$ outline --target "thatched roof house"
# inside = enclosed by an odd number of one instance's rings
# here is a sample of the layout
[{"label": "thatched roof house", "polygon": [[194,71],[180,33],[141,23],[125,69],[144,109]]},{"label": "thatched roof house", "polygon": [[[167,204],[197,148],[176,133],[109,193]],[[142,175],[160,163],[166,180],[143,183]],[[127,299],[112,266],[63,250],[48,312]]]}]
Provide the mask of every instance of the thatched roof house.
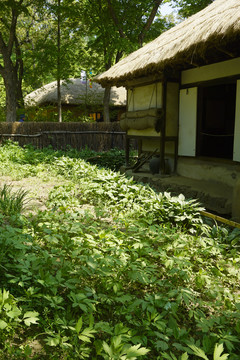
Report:
[{"label": "thatched roof house", "polygon": [[[66,81],[61,81],[61,98],[62,104],[67,105],[78,105],[85,104],[89,106],[92,105],[103,105],[104,88],[100,84],[92,83],[91,88],[88,83],[85,83],[79,78],[74,79],[69,79]],[[24,100],[26,107],[47,105],[51,104],[57,104],[57,82],[55,81],[43,86],[27,95]],[[110,105],[113,106],[119,106],[121,107],[126,105],[126,89],[122,87],[120,88],[113,87],[111,90]]]},{"label": "thatched roof house", "polygon": [[94,80],[100,83],[104,86],[108,84],[120,86],[132,79],[151,74],[158,74],[168,69],[185,69],[225,60],[235,57],[240,56],[240,48],[239,44],[240,30],[240,0],[215,0],[209,6],[162,34],[157,38],[143,47],[129,55],[107,71],[97,76]]},{"label": "thatched roof house", "polygon": [[[154,170],[149,167],[152,172],[163,174],[169,172],[202,182],[209,182],[209,188],[218,189],[218,184],[224,185],[224,189],[221,193],[221,213],[228,213],[233,201],[232,213],[240,220],[240,202],[238,197],[232,195],[234,191],[240,195],[240,0],[215,0],[209,6],[162,34],[156,39],[128,56],[107,71],[97,76],[94,80],[104,86],[125,86],[127,90],[127,112],[121,116],[120,124],[126,132],[126,162],[128,162],[130,143],[132,139],[138,140],[140,157],[139,162],[151,159],[151,155],[158,156],[156,162],[158,166]],[[139,165],[134,170],[139,170]]]}]

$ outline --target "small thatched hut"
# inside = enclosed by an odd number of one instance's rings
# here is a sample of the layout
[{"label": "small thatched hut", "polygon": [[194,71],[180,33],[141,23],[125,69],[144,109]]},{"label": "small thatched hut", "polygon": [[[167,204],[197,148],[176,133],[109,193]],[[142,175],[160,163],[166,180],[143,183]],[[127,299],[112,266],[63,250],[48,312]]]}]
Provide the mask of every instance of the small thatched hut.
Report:
[{"label": "small thatched hut", "polygon": [[121,123],[126,133],[126,155],[128,159],[129,143],[133,138],[139,139],[139,152],[150,152],[154,150],[158,152],[160,159],[160,170],[163,174],[166,169],[166,161],[170,164],[171,170],[182,176],[200,180],[207,180],[224,184],[234,189],[240,181],[240,0],[215,0],[208,7],[167,31],[154,40],[125,58],[107,71],[97,76],[94,80],[104,86],[125,86],[127,90],[127,111],[122,117]]},{"label": "small thatched hut", "polygon": [[[63,111],[70,111],[73,116],[77,117],[83,113],[94,118],[97,121],[103,118],[103,106],[104,88],[100,85],[95,83],[89,84],[90,83],[79,78],[74,79],[68,79],[67,81],[61,80],[61,102]],[[57,97],[57,82],[54,81],[32,92],[26,96],[24,100],[26,108],[37,107],[45,107],[50,106],[52,111],[57,105],[58,100]],[[123,87],[114,87],[111,89],[110,102],[110,114],[112,114],[112,120],[117,120],[121,113],[126,110],[126,89]]]}]

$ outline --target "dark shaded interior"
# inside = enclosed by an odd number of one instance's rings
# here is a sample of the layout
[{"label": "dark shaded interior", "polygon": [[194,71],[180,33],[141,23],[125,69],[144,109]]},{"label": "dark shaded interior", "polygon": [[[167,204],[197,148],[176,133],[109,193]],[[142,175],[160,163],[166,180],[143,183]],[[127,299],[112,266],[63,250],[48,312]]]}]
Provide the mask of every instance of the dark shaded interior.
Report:
[{"label": "dark shaded interior", "polygon": [[197,148],[197,156],[203,156],[227,159],[233,159],[233,146],[234,132],[235,118],[236,96],[236,82],[232,83],[210,86],[200,87],[198,97],[198,125]]}]

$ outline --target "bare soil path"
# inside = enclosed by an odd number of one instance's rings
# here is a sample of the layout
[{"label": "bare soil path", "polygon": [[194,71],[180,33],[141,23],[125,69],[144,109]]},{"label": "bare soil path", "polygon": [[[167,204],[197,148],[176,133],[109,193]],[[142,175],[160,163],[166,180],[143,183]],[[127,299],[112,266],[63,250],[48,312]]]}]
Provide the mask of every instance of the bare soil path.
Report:
[{"label": "bare soil path", "polygon": [[25,209],[25,213],[30,211],[33,212],[40,210],[46,210],[46,202],[48,198],[49,192],[57,185],[61,185],[61,181],[56,178],[51,178],[48,180],[43,180],[38,177],[32,177],[24,178],[20,180],[14,180],[9,176],[0,176],[0,189],[5,185],[3,184],[11,185],[14,191],[21,189],[28,192],[26,197],[28,202]]}]

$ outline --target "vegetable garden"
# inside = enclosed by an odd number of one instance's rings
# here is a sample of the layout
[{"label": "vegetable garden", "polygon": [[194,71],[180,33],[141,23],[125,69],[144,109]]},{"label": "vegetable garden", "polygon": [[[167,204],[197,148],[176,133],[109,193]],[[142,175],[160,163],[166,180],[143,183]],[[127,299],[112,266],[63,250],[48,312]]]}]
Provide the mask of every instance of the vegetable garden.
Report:
[{"label": "vegetable garden", "polygon": [[[159,194],[148,186],[137,183],[109,167],[119,166],[124,154],[114,151],[101,157],[101,166],[87,162],[87,158],[94,157],[94,152],[86,149],[80,152],[72,149],[65,151],[55,151],[50,148],[37,150],[30,146],[22,148],[10,141],[0,147],[0,175],[12,179],[8,185],[2,184],[0,194],[0,359],[113,359],[198,360],[238,360],[240,356],[240,275],[239,230],[222,228],[216,224],[207,224],[200,216],[198,203],[194,200],[186,200],[183,196],[173,197],[169,193]],[[22,180],[27,184],[34,178],[46,183],[54,178],[57,184],[50,192],[43,210],[31,209],[31,197],[24,187],[17,190],[12,187],[11,181]]]}]

